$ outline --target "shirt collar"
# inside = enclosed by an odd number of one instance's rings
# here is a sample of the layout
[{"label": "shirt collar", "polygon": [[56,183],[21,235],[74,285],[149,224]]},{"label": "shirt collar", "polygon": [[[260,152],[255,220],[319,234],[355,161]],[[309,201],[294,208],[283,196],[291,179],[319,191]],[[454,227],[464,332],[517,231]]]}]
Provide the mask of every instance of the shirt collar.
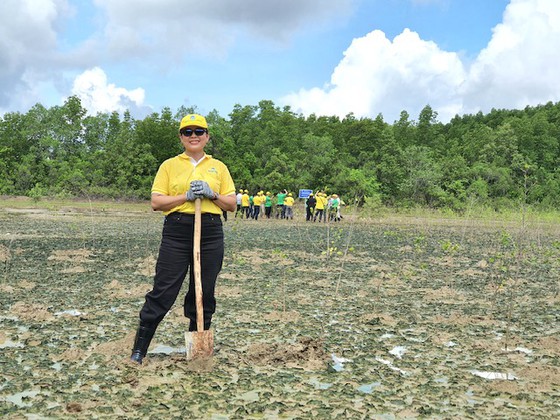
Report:
[{"label": "shirt collar", "polygon": [[184,159],[188,159],[192,164],[195,167],[206,159],[210,159],[212,156],[205,153],[203,157],[198,161],[196,161],[191,157],[186,154],[187,153],[183,153],[179,156]]}]

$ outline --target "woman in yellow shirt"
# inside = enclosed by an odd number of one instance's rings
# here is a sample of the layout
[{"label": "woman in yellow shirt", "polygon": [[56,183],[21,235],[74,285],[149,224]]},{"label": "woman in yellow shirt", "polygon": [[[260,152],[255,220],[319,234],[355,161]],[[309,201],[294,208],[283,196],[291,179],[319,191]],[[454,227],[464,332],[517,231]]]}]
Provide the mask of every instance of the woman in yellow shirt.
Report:
[{"label": "woman in yellow shirt", "polygon": [[145,302],[140,312],[140,320],[131,357],[132,361],[141,364],[157,327],[176,300],[187,273],[189,271],[189,288],[184,300],[184,315],[190,319],[189,331],[196,331],[196,315],[193,264],[194,202],[198,198],[202,198],[201,265],[201,276],[203,292],[204,320],[204,330],[209,329],[211,321],[216,305],[214,294],[216,279],[222,266],[224,251],[224,235],[220,216],[223,211],[234,211],[236,207],[235,187],[228,169],[225,164],[204,152],[204,148],[209,140],[208,126],[205,117],[195,114],[190,114],[182,118],[179,129],[179,136],[185,152],[163,162],[160,167],[153,182],[151,202],[153,210],[162,211],[165,216],[162,237],[152,291],[146,294]]},{"label": "woman in yellow shirt", "polygon": [[253,200],[253,204],[254,204],[252,217],[253,219],[258,220],[261,208],[261,205],[264,200],[264,198],[261,193],[261,191],[254,196]]},{"label": "woman in yellow shirt", "polygon": [[249,219],[250,213],[250,202],[248,192],[248,190],[244,190],[244,192],[242,196],[242,207],[241,216],[242,220],[245,213],[246,218]]},{"label": "woman in yellow shirt", "polygon": [[314,222],[318,219],[316,218],[319,217],[319,222],[321,222],[321,218],[322,220],[323,218],[325,223],[327,220],[326,214],[324,213],[327,202],[325,193],[321,192],[318,192],[316,198],[317,202],[316,203],[316,210],[315,215],[313,220]]},{"label": "woman in yellow shirt", "polygon": [[285,218],[293,220],[293,211],[294,199],[292,195],[292,193],[288,193],[287,197],[284,200],[285,210],[286,208]]}]

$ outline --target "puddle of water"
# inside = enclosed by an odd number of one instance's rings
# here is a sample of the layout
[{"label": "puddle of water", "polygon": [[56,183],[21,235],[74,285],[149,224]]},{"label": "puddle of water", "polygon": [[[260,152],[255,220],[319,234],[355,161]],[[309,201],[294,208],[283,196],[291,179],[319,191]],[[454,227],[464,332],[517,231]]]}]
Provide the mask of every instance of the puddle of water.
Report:
[{"label": "puddle of water", "polygon": [[404,376],[406,376],[410,375],[410,373],[394,366],[391,361],[385,360],[381,358],[377,357],[376,358],[375,360],[387,366],[392,370],[396,371],[400,373]]},{"label": "puddle of water", "polygon": [[344,363],[351,362],[353,360],[340,357],[338,357],[333,353],[331,356],[333,362],[332,369],[333,369],[337,372],[343,371],[344,367]]},{"label": "puddle of water", "polygon": [[9,348],[23,348],[24,346],[24,344],[20,342],[14,342],[8,339],[9,340],[7,340],[0,344],[0,349]]},{"label": "puddle of water", "polygon": [[356,389],[359,391],[367,394],[371,394],[375,388],[381,385],[381,383],[379,382],[373,382],[373,383],[361,385],[361,386]]},{"label": "puddle of water", "polygon": [[406,352],[407,351],[405,346],[396,346],[391,350],[388,352],[400,359],[402,359],[402,357]]},{"label": "puddle of water", "polygon": [[330,383],[325,383],[321,382],[316,378],[312,378],[308,383],[313,386],[315,387],[315,389],[325,390],[330,388],[334,384]]},{"label": "puddle of water", "polygon": [[168,355],[176,353],[179,353],[184,354],[186,351],[185,347],[173,347],[165,345],[157,345],[157,346],[152,349],[152,350],[147,353],[150,354],[164,354]]},{"label": "puddle of water", "polygon": [[470,406],[474,406],[477,404],[481,404],[475,399],[474,392],[472,389],[470,389],[466,391],[465,394],[467,397],[467,402]]},{"label": "puddle of water", "polygon": [[238,399],[248,402],[256,402],[260,400],[259,391],[255,390],[251,391],[249,391],[239,396]]},{"label": "puddle of water", "polygon": [[14,394],[5,396],[4,400],[13,404],[19,407],[31,407],[33,402],[27,401],[34,397],[40,393],[40,391],[26,391]]},{"label": "puddle of water", "polygon": [[75,309],[70,309],[72,310],[66,310],[59,312],[57,312],[53,315],[58,316],[64,315],[75,316],[80,316],[85,314]]},{"label": "puddle of water", "polygon": [[470,371],[473,375],[481,377],[485,379],[494,380],[514,380],[518,379],[516,376],[510,373],[492,372],[473,370]]},{"label": "puddle of water", "polygon": [[230,420],[230,416],[225,414],[212,413],[210,419],[213,420]]}]

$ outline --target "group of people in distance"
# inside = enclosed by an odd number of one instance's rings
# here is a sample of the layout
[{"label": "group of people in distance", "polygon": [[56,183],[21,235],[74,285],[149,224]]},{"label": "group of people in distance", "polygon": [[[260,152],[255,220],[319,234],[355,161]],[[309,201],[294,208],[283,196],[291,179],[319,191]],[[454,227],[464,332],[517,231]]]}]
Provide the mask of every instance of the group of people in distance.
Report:
[{"label": "group of people in distance", "polygon": [[318,218],[320,222],[327,222],[327,220],[336,222],[340,221],[342,217],[340,209],[344,204],[337,194],[333,194],[329,196],[323,192],[317,192],[316,196],[312,192],[306,200],[305,204],[306,210],[306,221],[311,221],[315,222]]},{"label": "group of people in distance", "polygon": [[[235,213],[235,217],[257,220],[261,217],[269,219],[273,218],[280,219],[293,220],[294,216],[293,208],[295,201],[292,193],[284,189],[273,196],[270,191],[265,192],[262,190],[250,196],[248,189],[240,189],[236,196],[237,207]],[[321,222],[334,221],[340,221],[342,218],[340,211],[340,207],[344,204],[336,193],[329,196],[323,192],[317,192],[316,194],[310,193],[305,201],[306,217],[306,221],[317,221]]]},{"label": "group of people in distance", "polygon": [[293,219],[293,206],[295,201],[292,194],[284,190],[274,196],[268,190],[266,193],[262,190],[253,195],[249,195],[248,189],[240,189],[236,196],[236,205],[235,218],[239,214],[241,218],[258,220],[260,216],[269,219],[273,217],[273,207],[275,206],[277,210],[274,215],[275,218],[288,219]]}]

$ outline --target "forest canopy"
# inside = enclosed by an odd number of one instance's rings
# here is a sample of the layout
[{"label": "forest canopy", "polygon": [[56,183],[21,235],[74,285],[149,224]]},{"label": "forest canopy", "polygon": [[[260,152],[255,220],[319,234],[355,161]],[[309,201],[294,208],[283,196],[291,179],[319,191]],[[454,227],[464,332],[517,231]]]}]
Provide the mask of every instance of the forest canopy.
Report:
[{"label": "forest canopy", "polygon": [[[207,152],[228,164],[236,186],[252,192],[309,189],[335,192],[347,199],[358,199],[359,203],[376,203],[399,207],[422,206],[460,210],[473,203],[502,208],[526,204],[545,209],[558,208],[560,204],[560,103],[549,103],[520,110],[493,110],[487,114],[457,116],[445,124],[438,121],[436,112],[427,104],[415,120],[404,110],[393,124],[385,122],[381,114],[374,118],[323,116],[295,114],[289,107],[280,108],[271,101],[265,99],[254,106],[236,105],[226,118],[214,110],[207,115],[211,137]],[[63,105],[46,108],[38,103],[26,113],[12,112],[4,114],[0,120],[0,194],[39,197],[74,197],[132,199],[149,199],[152,179],[160,164],[166,159],[183,152],[178,136],[178,123],[182,116],[197,109],[181,107],[173,113],[169,107],[137,120],[128,113],[103,113],[88,116],[78,97],[72,96]]]}]

